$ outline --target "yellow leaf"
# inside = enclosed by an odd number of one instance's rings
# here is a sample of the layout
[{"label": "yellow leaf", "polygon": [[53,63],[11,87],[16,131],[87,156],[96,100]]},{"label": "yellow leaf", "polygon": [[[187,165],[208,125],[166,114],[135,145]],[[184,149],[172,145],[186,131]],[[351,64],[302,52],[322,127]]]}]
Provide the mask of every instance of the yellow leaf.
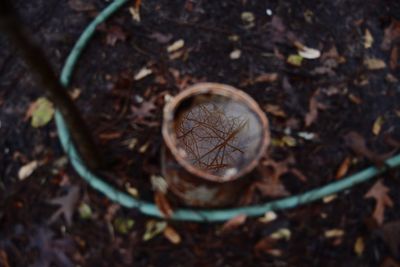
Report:
[{"label": "yellow leaf", "polygon": [[365,30],[364,41],[364,46],[365,48],[369,48],[372,47],[373,41],[374,41],[373,37],[368,29]]},{"label": "yellow leaf", "polygon": [[286,228],[282,228],[275,232],[270,235],[271,238],[274,239],[281,239],[290,240],[291,236],[291,234],[290,230]]},{"label": "yellow leaf", "polygon": [[384,122],[384,120],[382,116],[379,116],[375,121],[373,125],[372,130],[373,134],[377,136],[381,131],[382,126]]},{"label": "yellow leaf", "polygon": [[364,60],[364,65],[370,70],[377,70],[382,69],[386,67],[386,63],[382,60],[377,58],[368,58]]},{"label": "yellow leaf", "polygon": [[40,98],[35,101],[34,106],[32,113],[31,125],[36,128],[41,127],[45,125],[49,122],[50,122],[53,117],[54,113],[54,109],[53,105],[50,101],[43,97]]},{"label": "yellow leaf", "polygon": [[340,229],[332,229],[330,230],[326,230],[324,234],[326,238],[333,238],[342,237],[344,235],[344,231]]},{"label": "yellow leaf", "polygon": [[147,241],[151,239],[157,235],[163,232],[166,227],[167,227],[167,223],[165,222],[158,222],[154,220],[151,220],[146,223],[146,228],[145,233],[143,236],[143,241]]},{"label": "yellow leaf", "polygon": [[293,55],[289,55],[289,57],[287,59],[287,63],[288,63],[294,66],[299,67],[301,66],[303,59],[303,57],[299,55],[297,55],[291,54]]},{"label": "yellow leaf", "polygon": [[363,238],[362,237],[358,237],[356,240],[355,244],[354,245],[354,252],[355,252],[357,256],[361,256],[363,253],[365,247]]}]

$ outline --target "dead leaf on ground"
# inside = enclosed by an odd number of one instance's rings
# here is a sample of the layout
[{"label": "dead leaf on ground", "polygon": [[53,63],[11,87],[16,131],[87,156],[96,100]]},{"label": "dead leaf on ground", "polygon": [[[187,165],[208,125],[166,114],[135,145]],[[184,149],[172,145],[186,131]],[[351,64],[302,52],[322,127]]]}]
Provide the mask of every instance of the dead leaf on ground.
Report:
[{"label": "dead leaf on ground", "polygon": [[181,243],[181,238],[179,234],[175,229],[168,225],[164,230],[163,233],[166,238],[172,243],[174,244],[178,244]]},{"label": "dead leaf on ground", "polygon": [[4,250],[0,249],[0,266],[6,267],[10,267],[7,254],[6,253]]},{"label": "dead leaf on ground", "polygon": [[34,102],[30,105],[25,115],[25,119],[27,120],[27,119],[31,118],[31,123],[32,127],[36,128],[44,126],[49,123],[52,119],[54,114],[54,108],[53,103],[48,100],[48,99],[44,97],[40,97]]},{"label": "dead leaf on ground", "polygon": [[265,73],[256,77],[254,81],[256,83],[268,83],[275,82],[278,78],[279,77],[278,73]]},{"label": "dead leaf on ground", "polygon": [[280,106],[271,104],[267,104],[265,107],[265,111],[277,117],[286,117],[286,113],[282,110]]},{"label": "dead leaf on ground", "polygon": [[398,61],[399,51],[398,47],[400,46],[394,46],[391,51],[390,58],[390,60],[389,65],[392,70],[395,70],[397,67]]},{"label": "dead leaf on ground", "polygon": [[49,220],[49,224],[51,224],[55,222],[61,215],[63,215],[68,226],[72,226],[72,219],[75,208],[77,203],[79,199],[79,192],[80,190],[78,186],[72,186],[68,191],[66,195],[61,197],[55,198],[47,202],[53,205],[59,205],[60,207],[51,217]]},{"label": "dead leaf on ground", "polygon": [[362,237],[358,237],[355,242],[354,247],[354,251],[356,254],[356,255],[360,257],[363,254],[365,246],[364,243],[364,239]]},{"label": "dead leaf on ground", "polygon": [[379,70],[385,68],[386,68],[386,64],[383,60],[376,58],[366,58],[363,62],[366,67],[370,70]]},{"label": "dead leaf on ground", "polygon": [[386,28],[384,32],[384,36],[381,45],[381,49],[384,50],[389,50],[394,42],[400,38],[400,21],[393,19],[391,24]]},{"label": "dead leaf on ground", "polygon": [[167,223],[163,221],[160,221],[150,220],[146,222],[146,228],[145,232],[143,236],[143,241],[147,241],[153,238],[157,235],[163,232],[167,226]]},{"label": "dead leaf on ground", "polygon": [[173,35],[168,33],[169,34],[166,34],[158,32],[153,32],[149,37],[154,40],[155,40],[159,43],[163,44],[167,43],[171,41],[173,37]]},{"label": "dead leaf on ground", "polygon": [[393,206],[393,202],[388,194],[388,192],[391,190],[383,184],[382,180],[378,180],[370,189],[365,195],[364,197],[367,198],[374,198],[376,201],[375,208],[372,216],[376,221],[378,224],[382,224],[384,220],[384,215],[386,206],[387,207],[391,207]]},{"label": "dead leaf on ground", "polygon": [[352,158],[348,156],[347,156],[340,165],[336,173],[335,178],[338,179],[342,178],[343,177],[347,174],[348,171],[350,166],[351,166]]},{"label": "dead leaf on ground", "polygon": [[174,43],[167,47],[167,52],[171,53],[181,49],[182,48],[183,48],[185,43],[183,39],[180,39],[174,42]]},{"label": "dead leaf on ground", "polygon": [[134,80],[140,80],[150,75],[151,73],[152,75],[152,70],[146,67],[143,67],[143,68],[139,70],[137,74],[134,76]]},{"label": "dead leaf on ground", "polygon": [[379,267],[400,267],[400,263],[389,257],[386,257]]},{"label": "dead leaf on ground", "polygon": [[391,156],[392,156],[395,151],[380,155],[372,151],[368,148],[365,140],[363,136],[356,132],[352,131],[352,132],[347,133],[344,137],[345,144],[355,153],[359,156],[361,156],[365,157],[379,167],[383,167],[385,164],[385,160]]},{"label": "dead leaf on ground", "polygon": [[392,221],[384,224],[379,231],[381,236],[383,240],[390,250],[390,251],[394,257],[399,258],[400,256],[400,220],[395,220],[397,221]]},{"label": "dead leaf on ground", "polygon": [[106,132],[99,134],[99,138],[102,140],[112,140],[120,138],[122,136],[122,132],[118,132],[114,131],[115,132]]},{"label": "dead leaf on ground", "polygon": [[329,229],[331,230],[327,230],[324,232],[324,236],[327,238],[338,238],[342,237],[345,233],[342,229]]},{"label": "dead leaf on ground", "polygon": [[19,180],[23,180],[29,177],[39,166],[39,162],[37,160],[33,160],[35,161],[32,161],[27,164],[26,164],[20,168],[18,172],[18,176]]},{"label": "dead leaf on ground", "polygon": [[379,116],[375,121],[372,128],[372,132],[375,136],[379,135],[379,134],[381,131],[382,127],[384,123],[384,118],[381,116]]},{"label": "dead leaf on ground", "polygon": [[316,90],[311,97],[309,101],[309,111],[305,116],[305,126],[308,127],[316,121],[318,117],[318,111],[319,109],[323,110],[327,108],[327,106],[319,102],[318,99],[320,92],[319,90]]},{"label": "dead leaf on ground", "polygon": [[374,40],[372,35],[370,31],[367,29],[365,29],[364,40],[364,48],[369,49],[367,48],[371,48]]},{"label": "dead leaf on ground", "polygon": [[171,205],[165,195],[165,194],[159,191],[156,191],[154,194],[154,198],[156,206],[158,207],[161,212],[166,218],[170,218],[173,214],[174,212]]},{"label": "dead leaf on ground", "polygon": [[143,101],[140,106],[141,107],[132,106],[131,109],[132,110],[135,121],[143,121],[148,118],[152,118],[154,116],[153,111],[156,110],[156,106],[152,100],[148,101]]},{"label": "dead leaf on ground", "polygon": [[271,236],[266,236],[257,242],[254,247],[256,254],[261,255],[265,253],[266,254],[268,254],[272,256],[276,256],[277,257],[282,255],[283,253],[280,249],[274,248],[274,246],[278,241],[279,240],[269,237]]},{"label": "dead leaf on ground", "polygon": [[243,214],[241,214],[236,216],[224,223],[221,229],[221,233],[227,233],[235,229],[244,224],[247,218],[247,215]]},{"label": "dead leaf on ground", "polygon": [[127,37],[127,34],[123,31],[121,27],[117,26],[114,25],[114,26],[107,27],[105,31],[106,33],[106,44],[112,46],[113,46],[119,41],[125,41]]},{"label": "dead leaf on ground", "polygon": [[96,8],[93,4],[86,2],[88,1],[82,0],[69,0],[68,3],[69,7],[73,10],[79,12],[95,11],[96,9]]},{"label": "dead leaf on ground", "polygon": [[74,244],[72,239],[68,237],[63,238],[55,239],[55,233],[51,229],[47,228],[41,227],[30,238],[30,242],[29,247],[38,249],[38,255],[35,262],[30,266],[35,267],[46,267],[55,266],[72,267],[76,265],[71,261],[67,255],[67,253],[71,253],[74,247]]}]

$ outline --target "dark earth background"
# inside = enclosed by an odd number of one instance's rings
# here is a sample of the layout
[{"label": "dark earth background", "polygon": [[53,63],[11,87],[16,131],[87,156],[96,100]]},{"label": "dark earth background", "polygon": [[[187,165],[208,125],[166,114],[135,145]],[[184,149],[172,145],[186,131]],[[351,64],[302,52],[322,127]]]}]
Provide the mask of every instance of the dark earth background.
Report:
[{"label": "dark earth background", "polygon": [[[273,142],[268,152],[269,159],[280,163],[291,157],[290,167],[299,171],[307,180],[301,181],[291,172],[278,176],[289,194],[299,193],[341,178],[336,173],[346,158],[350,158],[348,174],[380,162],[379,155],[398,151],[400,136],[400,90],[397,51],[400,34],[400,2],[394,1],[143,1],[140,6],[140,22],[133,20],[129,11],[136,3],[131,1],[99,28],[79,61],[69,90],[81,93],[75,100],[85,117],[107,161],[106,179],[122,189],[127,183],[138,190],[141,198],[151,200],[153,196],[149,177],[160,174],[159,153],[162,144],[160,125],[165,96],[174,95],[189,85],[201,81],[226,83],[244,90],[260,104],[270,120]],[[168,221],[169,228],[181,237],[175,245],[165,232],[145,242],[142,238],[150,221],[154,219],[112,203],[83,182],[67,163],[58,141],[54,121],[41,128],[33,128],[26,115],[28,108],[43,92],[13,47],[4,36],[0,37],[0,266],[345,266],[400,266],[399,171],[395,170],[338,195],[335,199],[317,202],[290,210],[277,212],[277,219],[267,223],[252,218],[238,226],[221,231],[222,224],[204,224]],[[14,3],[28,32],[45,51],[58,74],[70,50],[85,27],[109,2],[103,1],[18,1]],[[393,205],[387,205],[383,222],[378,222],[373,214],[376,201],[365,196],[378,179],[386,186]],[[300,67],[286,63],[288,56],[297,53],[294,41],[321,51],[322,57],[312,60],[304,59]],[[61,216],[51,217],[58,209],[48,201],[71,193],[76,188],[80,189],[79,198],[64,200],[66,217],[73,212],[72,223]],[[280,192],[248,191],[238,200],[242,203],[258,203],[269,199]],[[34,160],[42,162],[32,175],[22,180],[18,178],[19,168]],[[357,133],[358,140],[365,139],[372,152],[368,155],[355,146],[347,133]],[[365,60],[371,58],[382,59],[386,66],[376,70],[366,65]],[[166,48],[179,39],[184,39],[184,46],[175,52],[168,53]],[[144,66],[153,72],[140,80],[133,78]],[[270,237],[280,229],[287,229],[292,234],[280,239]],[[383,117],[383,124],[377,135],[371,130],[378,117]],[[365,32],[367,28],[373,38],[372,47],[365,48]],[[255,19],[250,23],[242,19],[243,12],[251,12]],[[313,112],[319,113],[308,126],[304,119]],[[236,48],[242,52],[238,59],[231,59],[230,55]],[[298,135],[304,132],[315,134],[311,141]],[[90,214],[81,211],[83,206],[90,207]],[[132,138],[136,143],[134,147],[128,145]],[[320,108],[311,107],[317,102]]]}]

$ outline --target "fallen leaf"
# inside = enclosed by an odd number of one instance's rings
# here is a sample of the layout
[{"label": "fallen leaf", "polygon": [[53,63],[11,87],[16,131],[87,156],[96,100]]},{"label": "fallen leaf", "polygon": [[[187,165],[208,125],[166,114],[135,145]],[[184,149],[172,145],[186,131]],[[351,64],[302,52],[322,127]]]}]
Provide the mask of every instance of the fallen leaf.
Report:
[{"label": "fallen leaf", "polygon": [[165,34],[158,32],[154,32],[149,36],[150,38],[155,40],[159,43],[164,44],[170,42],[173,37],[173,35],[171,34]]},{"label": "fallen leaf", "polygon": [[139,153],[141,153],[141,154],[145,153],[150,145],[150,142],[149,141],[147,142],[140,147],[139,149]]},{"label": "fallen leaf", "polygon": [[49,123],[52,119],[54,114],[54,107],[52,103],[44,97],[40,97],[42,98],[39,98],[32,104],[28,110],[27,115],[28,117],[31,116],[31,125],[36,128],[44,126]]},{"label": "fallen leaf", "polygon": [[184,47],[184,43],[185,44],[183,39],[180,39],[174,42],[174,43],[167,47],[167,52],[171,53],[176,51]]},{"label": "fallen leaf", "polygon": [[278,230],[270,235],[271,238],[276,240],[285,239],[286,241],[290,240],[291,236],[291,231],[289,229],[285,228],[282,228]]},{"label": "fallen leaf", "polygon": [[303,59],[303,57],[299,55],[292,55],[294,54],[290,55],[289,56],[287,59],[287,63],[294,66],[299,67],[301,66]]},{"label": "fallen leaf", "polygon": [[247,215],[243,214],[241,214],[232,218],[223,224],[222,228],[221,229],[221,233],[226,233],[231,231],[239,227],[239,226],[244,224],[247,218]]},{"label": "fallen leaf", "polygon": [[118,132],[114,131],[115,132],[107,132],[101,133],[99,134],[99,138],[102,140],[112,140],[120,138],[122,136],[122,132]]},{"label": "fallen leaf", "polygon": [[277,214],[275,212],[271,211],[267,212],[266,212],[263,217],[259,218],[258,220],[263,223],[268,223],[275,220],[277,218]]},{"label": "fallen leaf", "polygon": [[323,202],[325,203],[329,203],[336,199],[337,197],[337,195],[335,194],[331,195],[330,195],[323,198]]},{"label": "fallen leaf", "polygon": [[364,243],[364,239],[362,237],[358,237],[355,242],[354,247],[354,251],[356,255],[360,257],[363,254],[365,246]]},{"label": "fallen leaf", "polygon": [[79,198],[79,191],[80,191],[78,186],[72,186],[68,191],[68,192],[65,196],[52,199],[52,200],[48,201],[48,203],[55,205],[59,205],[60,207],[51,217],[49,221],[50,224],[54,223],[61,215],[63,215],[68,226],[72,226],[72,219],[73,213]]},{"label": "fallen leaf", "polygon": [[331,230],[327,230],[324,232],[324,236],[327,238],[336,238],[341,237],[346,233],[343,230],[339,229],[329,229]]},{"label": "fallen leaf", "polygon": [[388,207],[392,207],[393,203],[388,193],[391,190],[383,184],[382,180],[378,180],[370,189],[365,195],[364,197],[367,198],[373,198],[377,201],[376,202],[375,208],[373,213],[373,217],[376,221],[378,224],[382,224],[384,220],[384,216],[385,208]]},{"label": "fallen leaf", "polygon": [[257,83],[268,83],[275,82],[278,78],[279,77],[278,73],[272,72],[274,73],[265,73],[258,76],[254,79],[254,82]]},{"label": "fallen leaf", "polygon": [[267,236],[258,241],[254,247],[255,252],[258,254],[266,253],[272,256],[274,256],[278,257],[282,255],[283,254],[281,250],[274,248],[274,245],[279,241],[275,239],[274,239],[269,236]]},{"label": "fallen leaf", "polygon": [[255,25],[255,17],[253,13],[251,12],[243,12],[241,15],[241,19],[245,27],[246,28],[248,29],[254,27]]},{"label": "fallen leaf", "polygon": [[390,152],[382,155],[377,154],[369,149],[363,136],[362,136],[356,132],[353,131],[348,133],[344,136],[344,140],[346,145],[353,150],[353,152],[360,156],[366,157],[369,160],[379,167],[381,167],[385,165],[384,161],[392,155],[395,151]]},{"label": "fallen leaf", "polygon": [[298,50],[298,54],[303,58],[308,59],[316,59],[320,57],[321,56],[321,52],[319,50],[311,48],[304,46],[302,46],[301,49]]},{"label": "fallen leaf", "polygon": [[136,198],[139,197],[139,191],[136,189],[138,188],[132,187],[128,182],[125,186],[127,192],[132,196]]},{"label": "fallen leaf", "polygon": [[134,80],[140,80],[150,75],[151,73],[152,75],[152,70],[146,67],[142,67],[144,68],[140,69],[138,73],[134,76]]},{"label": "fallen leaf", "polygon": [[147,118],[153,117],[153,111],[156,109],[156,105],[152,102],[154,101],[143,101],[139,108],[134,106],[131,107],[133,114],[134,117],[136,121],[142,121]]},{"label": "fallen leaf", "polygon": [[10,267],[7,254],[6,253],[4,250],[0,249],[0,266],[5,267]]},{"label": "fallen leaf", "polygon": [[146,228],[145,232],[143,236],[143,241],[147,241],[153,238],[157,235],[163,232],[166,227],[167,227],[167,223],[162,221],[160,222],[158,222],[154,220],[150,220],[146,222]]},{"label": "fallen leaf", "polygon": [[82,91],[78,88],[74,88],[73,90],[69,92],[70,97],[74,100],[75,100],[80,96],[81,92]]},{"label": "fallen leaf", "polygon": [[383,261],[379,267],[400,267],[400,263],[389,257],[386,257],[384,261]]},{"label": "fallen leaf", "polygon": [[399,258],[400,254],[400,220],[395,220],[397,221],[392,221],[384,224],[379,231],[380,235],[387,246],[394,257]]},{"label": "fallen leaf", "polygon": [[86,2],[88,1],[80,0],[69,0],[68,3],[69,7],[73,10],[78,12],[95,11],[96,9],[96,8],[93,4]]},{"label": "fallen leaf", "polygon": [[164,177],[156,175],[152,175],[150,178],[150,179],[152,186],[153,190],[161,192],[165,194],[167,192],[168,188],[168,184],[164,178]]},{"label": "fallen leaf", "polygon": [[92,217],[92,210],[90,206],[86,203],[81,203],[78,208],[79,214],[81,219],[85,220],[93,218]]},{"label": "fallen leaf", "polygon": [[163,233],[166,238],[172,243],[175,244],[179,244],[181,242],[181,238],[177,231],[173,228],[171,226],[167,226],[164,230]]},{"label": "fallen leaf", "polygon": [[154,201],[156,205],[164,216],[167,218],[170,218],[173,214],[174,212],[171,206],[171,205],[165,195],[165,194],[159,191],[156,191],[154,194]]},{"label": "fallen leaf", "polygon": [[326,106],[318,101],[318,99],[320,92],[319,90],[316,90],[311,97],[309,101],[309,110],[307,114],[305,116],[305,126],[308,127],[316,121],[318,116],[318,110],[321,109],[323,109],[322,110],[327,108]]},{"label": "fallen leaf", "polygon": [[268,104],[265,107],[265,111],[277,117],[286,117],[286,114],[278,105]]},{"label": "fallen leaf", "polygon": [[36,231],[32,237],[30,237],[29,247],[37,249],[38,253],[36,260],[31,267],[48,267],[53,266],[72,267],[76,265],[68,258],[67,253],[72,253],[74,246],[72,239],[68,237],[56,239],[54,238],[55,234],[51,229],[42,227]]},{"label": "fallen leaf", "polygon": [[129,7],[129,10],[128,8],[130,15],[131,13],[132,20],[136,22],[140,22],[141,21],[140,14],[140,10],[139,8]]},{"label": "fallen leaf", "polygon": [[367,48],[371,48],[374,40],[372,35],[370,31],[367,29],[365,30],[364,39],[364,48],[369,49]]},{"label": "fallen leaf", "polygon": [[130,232],[130,231],[133,227],[135,223],[135,221],[134,220],[129,218],[117,217],[114,221],[114,223],[113,224],[116,231],[121,234],[126,234]]},{"label": "fallen leaf", "polygon": [[372,132],[375,136],[379,135],[379,134],[381,131],[382,126],[384,122],[384,118],[381,116],[379,116],[375,121],[372,128]]},{"label": "fallen leaf", "polygon": [[240,58],[241,54],[241,50],[237,49],[236,49],[232,51],[229,56],[231,58],[229,59],[235,60]]},{"label": "fallen leaf", "polygon": [[381,45],[381,49],[384,50],[388,50],[391,48],[392,44],[394,41],[399,39],[400,37],[400,21],[393,19],[390,25],[386,28],[384,32],[384,36]]},{"label": "fallen leaf", "polygon": [[376,58],[368,58],[363,61],[364,65],[370,70],[377,70],[381,69],[386,68],[386,64],[383,60]]},{"label": "fallen leaf", "polygon": [[347,174],[348,171],[352,161],[352,158],[348,156],[349,157],[346,157],[340,165],[336,173],[335,178],[338,179],[342,178],[343,177]]},{"label": "fallen leaf", "polygon": [[19,180],[23,180],[29,177],[39,166],[39,162],[35,160],[21,167],[18,172],[18,176]]},{"label": "fallen leaf", "polygon": [[126,33],[123,31],[121,27],[117,26],[114,25],[114,26],[107,27],[105,31],[106,33],[106,44],[112,46],[113,46],[119,41],[125,41],[127,37]]},{"label": "fallen leaf", "polygon": [[390,58],[390,60],[389,65],[392,70],[395,70],[397,68],[399,52],[398,51],[398,46],[394,46],[391,51]]}]

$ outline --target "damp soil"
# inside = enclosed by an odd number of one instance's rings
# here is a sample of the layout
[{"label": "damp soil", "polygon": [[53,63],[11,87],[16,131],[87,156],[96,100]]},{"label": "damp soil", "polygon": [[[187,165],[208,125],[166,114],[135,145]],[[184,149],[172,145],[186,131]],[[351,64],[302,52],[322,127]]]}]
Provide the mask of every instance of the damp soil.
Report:
[{"label": "damp soil", "polygon": [[[244,91],[256,100],[269,119],[272,142],[265,157],[280,163],[290,158],[290,166],[301,172],[306,179],[301,180],[290,172],[280,177],[289,194],[296,194],[320,186],[337,179],[337,170],[348,156],[352,159],[348,175],[376,163],[354,153],[346,143],[346,133],[356,132],[365,138],[369,148],[377,153],[385,153],[395,149],[385,141],[387,136],[400,140],[400,89],[398,68],[389,67],[392,53],[381,48],[385,30],[394,19],[399,20],[400,6],[394,1],[335,1],[316,3],[300,1],[176,1],[143,1],[140,8],[141,22],[134,21],[129,11],[132,3],[125,6],[98,29],[78,63],[69,90],[79,90],[80,94],[75,101],[85,117],[106,161],[104,170],[99,173],[108,181],[122,189],[133,187],[139,191],[140,199],[153,200],[150,177],[161,173],[160,163],[162,110],[165,100],[197,82],[217,82],[231,85]],[[38,227],[48,227],[60,238],[73,238],[75,245],[73,250],[60,246],[59,251],[64,251],[72,261],[81,266],[243,266],[247,265],[274,266],[380,266],[387,257],[397,259],[379,235],[379,227],[371,217],[375,201],[363,197],[375,181],[368,182],[338,195],[334,200],[328,203],[321,201],[291,210],[278,212],[278,219],[268,224],[252,219],[228,234],[218,234],[221,225],[171,222],[171,226],[180,234],[182,241],[176,246],[161,235],[147,242],[142,240],[146,222],[152,219],[134,210],[118,209],[113,213],[113,204],[82,181],[69,165],[55,166],[54,162],[63,156],[53,123],[40,129],[33,129],[25,117],[29,104],[42,94],[12,45],[0,35],[0,251],[6,252],[10,266],[30,266],[40,255],[29,246],[29,239]],[[33,38],[42,46],[58,72],[81,31],[107,3],[103,1],[88,1],[93,7],[86,11],[72,10],[70,1],[39,1],[15,1],[16,6]],[[48,221],[55,209],[47,201],[63,194],[68,184],[81,186],[82,201],[91,205],[95,219],[85,221],[75,212],[73,224],[67,227],[62,219],[49,226]],[[399,171],[393,170],[380,177],[390,189],[393,206],[385,212],[385,221],[398,220],[400,199],[396,192],[400,184]],[[322,51],[322,56],[314,60],[305,60],[297,67],[287,63],[287,56],[298,53],[293,40]],[[291,239],[270,244],[281,252],[281,256],[274,255],[266,248],[260,250],[259,241],[282,227],[291,230]],[[110,233],[110,217],[132,218],[136,223],[129,234]],[[31,177],[21,182],[17,177],[19,167],[35,159],[45,162]],[[379,58],[386,62],[386,68],[370,71],[363,62],[368,58]],[[341,238],[325,238],[324,231],[341,228],[345,233]],[[358,257],[354,251],[354,244],[360,236],[365,242],[364,252]],[[273,198],[255,191],[249,203],[259,203]],[[365,32],[367,28],[375,39],[371,48],[365,48]],[[373,133],[373,126],[379,116],[384,122],[378,134]],[[184,46],[168,53],[168,47],[182,39]],[[152,72],[145,77],[137,76],[144,67]],[[318,103],[317,116],[311,111],[313,103]],[[245,17],[242,12],[250,12],[255,20]],[[310,124],[307,116],[314,116]]]}]

